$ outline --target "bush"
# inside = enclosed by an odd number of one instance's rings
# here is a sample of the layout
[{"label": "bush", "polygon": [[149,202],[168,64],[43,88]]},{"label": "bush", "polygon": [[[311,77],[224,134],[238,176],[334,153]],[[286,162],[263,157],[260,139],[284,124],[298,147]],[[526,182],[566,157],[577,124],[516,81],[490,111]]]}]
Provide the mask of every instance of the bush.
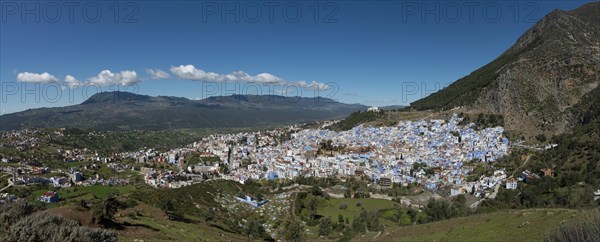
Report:
[{"label": "bush", "polygon": [[7,233],[3,233],[2,241],[20,241],[24,238],[34,241],[116,241],[116,233],[111,231],[95,228],[90,228],[79,226],[79,223],[75,221],[66,219],[60,216],[43,213],[39,213],[25,218],[12,225]]},{"label": "bush", "polygon": [[329,217],[325,218],[321,218],[318,229],[318,234],[321,236],[327,236],[331,233],[333,224],[332,219]]},{"label": "bush", "polygon": [[345,209],[349,206],[345,203],[341,203],[339,206],[340,209]]},{"label": "bush", "polygon": [[600,241],[600,210],[596,210],[586,215],[586,216],[582,219],[563,224],[555,231],[546,237],[544,241],[550,242],[561,241]]},{"label": "bush", "polygon": [[52,215],[44,212],[35,213],[43,208],[32,204],[24,202],[17,202],[15,203],[10,203],[0,206],[0,241],[116,241],[116,233],[108,230],[80,226],[78,222],[56,215]]}]

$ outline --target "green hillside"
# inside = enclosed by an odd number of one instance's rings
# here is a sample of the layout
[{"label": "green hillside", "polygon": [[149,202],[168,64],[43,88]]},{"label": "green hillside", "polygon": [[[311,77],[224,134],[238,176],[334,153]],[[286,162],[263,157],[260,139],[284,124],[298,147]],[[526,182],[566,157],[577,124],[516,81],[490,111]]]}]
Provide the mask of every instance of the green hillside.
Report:
[{"label": "green hillside", "polygon": [[[452,219],[412,226],[391,228],[385,231],[373,240],[378,241],[487,241],[539,241],[543,239],[563,222],[573,220],[584,215],[586,211],[571,210],[565,209],[531,209],[527,210],[509,210]],[[372,241],[375,236],[371,235],[373,237],[355,238],[356,241]]]}]

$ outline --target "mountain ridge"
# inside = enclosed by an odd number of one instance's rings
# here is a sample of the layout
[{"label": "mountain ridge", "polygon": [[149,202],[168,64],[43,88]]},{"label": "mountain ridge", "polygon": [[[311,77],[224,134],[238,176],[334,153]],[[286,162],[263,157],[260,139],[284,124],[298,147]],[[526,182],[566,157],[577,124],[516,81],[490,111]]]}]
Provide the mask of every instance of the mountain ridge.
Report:
[{"label": "mountain ridge", "polygon": [[578,8],[570,11],[555,10],[544,17],[518,38],[515,43],[497,58],[466,76],[457,80],[445,88],[429,96],[411,103],[411,107],[418,110],[449,110],[455,108],[467,113],[483,113],[502,114],[507,130],[516,131],[527,137],[533,137],[541,135],[549,136],[571,131],[576,124],[572,116],[579,112],[571,108],[582,102],[585,95],[599,86],[600,78],[600,2],[585,4]]},{"label": "mountain ridge", "polygon": [[319,97],[292,97],[265,95],[238,95],[211,97],[200,100],[194,100],[178,97],[141,95],[128,92],[115,91],[98,93],[91,96],[80,104],[55,108],[46,108],[32,109],[16,113],[7,114],[0,116],[0,130],[7,130],[37,127],[58,127],[81,128],[103,130],[154,130],[188,128],[209,128],[252,127],[317,121],[334,119],[343,117],[355,111],[363,110],[368,107],[360,104],[346,104],[337,102],[331,99]]}]

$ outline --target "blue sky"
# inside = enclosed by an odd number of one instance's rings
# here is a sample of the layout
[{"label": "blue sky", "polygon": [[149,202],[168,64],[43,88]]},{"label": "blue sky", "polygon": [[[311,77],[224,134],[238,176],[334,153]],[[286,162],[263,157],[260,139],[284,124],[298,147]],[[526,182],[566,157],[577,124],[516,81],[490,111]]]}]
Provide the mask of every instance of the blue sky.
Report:
[{"label": "blue sky", "polygon": [[555,9],[571,10],[589,1],[545,1],[541,2],[509,1],[466,2],[460,1],[285,1],[264,2],[246,1],[84,1],[73,7],[72,2],[18,1],[1,1],[0,14],[0,113],[11,113],[31,108],[75,105],[97,91],[124,90],[143,94],[177,96],[196,99],[214,95],[243,94],[271,94],[312,96],[320,95],[348,103],[359,103],[375,106],[406,104],[430,94],[491,61],[513,44],[520,35],[546,14]]}]

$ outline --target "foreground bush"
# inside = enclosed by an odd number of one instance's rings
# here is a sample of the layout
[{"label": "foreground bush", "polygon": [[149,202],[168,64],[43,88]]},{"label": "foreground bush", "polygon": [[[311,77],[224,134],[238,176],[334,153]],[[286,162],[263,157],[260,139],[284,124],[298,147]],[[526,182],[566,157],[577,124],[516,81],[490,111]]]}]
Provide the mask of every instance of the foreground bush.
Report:
[{"label": "foreground bush", "polygon": [[572,242],[579,241],[600,241],[600,210],[595,210],[588,214],[583,218],[578,220],[563,224],[555,231],[546,238],[545,241],[550,242],[568,241]]},{"label": "foreground bush", "polygon": [[11,203],[0,206],[0,241],[80,241],[85,242],[90,241],[116,241],[116,233],[112,231],[81,226],[78,222],[56,215],[49,214],[45,212],[35,212],[40,208],[27,203]]}]

